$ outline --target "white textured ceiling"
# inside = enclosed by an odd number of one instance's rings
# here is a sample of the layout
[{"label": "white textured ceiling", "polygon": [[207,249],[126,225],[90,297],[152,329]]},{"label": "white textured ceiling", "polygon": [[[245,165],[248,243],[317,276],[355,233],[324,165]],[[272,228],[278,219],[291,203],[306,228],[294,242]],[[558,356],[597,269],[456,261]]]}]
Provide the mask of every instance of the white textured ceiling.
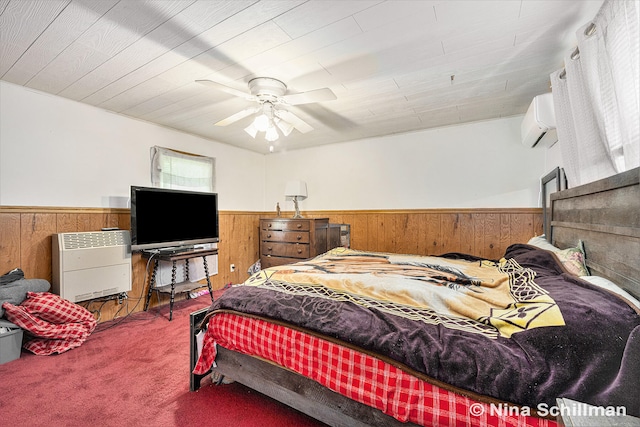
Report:
[{"label": "white textured ceiling", "polygon": [[603,0],[402,1],[358,0],[261,1],[165,0],[0,0],[0,75],[3,80],[207,138],[262,153],[268,152],[268,144],[260,134],[254,140],[242,130],[252,121],[252,115],[223,128],[213,123],[257,104],[195,82],[206,78],[248,93],[247,82],[254,77],[274,77],[286,83],[290,94],[328,87],[336,94],[337,100],[285,107],[315,129],[305,134],[295,131],[275,142],[275,151],[308,147],[488,119],[523,114],[534,96],[550,91],[549,74],[563,66],[563,57],[575,44],[575,31],[594,17]]}]

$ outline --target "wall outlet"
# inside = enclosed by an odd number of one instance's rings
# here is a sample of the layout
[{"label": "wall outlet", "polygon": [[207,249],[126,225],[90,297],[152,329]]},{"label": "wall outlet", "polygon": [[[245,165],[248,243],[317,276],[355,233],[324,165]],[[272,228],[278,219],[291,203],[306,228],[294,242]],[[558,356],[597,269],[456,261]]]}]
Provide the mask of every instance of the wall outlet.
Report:
[{"label": "wall outlet", "polygon": [[230,264],[230,272],[234,272],[235,270],[235,264]]}]

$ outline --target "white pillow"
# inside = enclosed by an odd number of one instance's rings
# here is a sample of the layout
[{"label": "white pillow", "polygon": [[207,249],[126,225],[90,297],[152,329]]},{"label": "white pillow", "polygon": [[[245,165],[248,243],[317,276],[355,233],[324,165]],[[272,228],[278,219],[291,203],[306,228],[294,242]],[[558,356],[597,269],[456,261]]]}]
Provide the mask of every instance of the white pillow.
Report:
[{"label": "white pillow", "polygon": [[608,290],[622,297],[628,301],[640,310],[640,301],[639,301],[623,289],[614,283],[607,279],[600,276],[581,276],[580,278],[592,284],[597,286]]},{"label": "white pillow", "polygon": [[546,240],[545,235],[540,235],[542,236],[536,236],[530,239],[527,243],[528,244],[536,247],[554,252],[558,252],[561,250],[550,243]]}]

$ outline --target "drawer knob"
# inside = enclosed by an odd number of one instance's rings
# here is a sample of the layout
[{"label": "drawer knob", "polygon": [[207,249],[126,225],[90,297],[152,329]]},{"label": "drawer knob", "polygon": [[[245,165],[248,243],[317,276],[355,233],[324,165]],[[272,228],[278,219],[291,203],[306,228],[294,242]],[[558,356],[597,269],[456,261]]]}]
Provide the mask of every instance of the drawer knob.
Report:
[{"label": "drawer knob", "polygon": [[268,238],[271,238],[272,236],[269,232],[267,235]]},{"label": "drawer knob", "polygon": [[297,228],[301,228],[302,226],[302,224],[298,223],[297,226]]},{"label": "drawer knob", "polygon": [[301,235],[297,235],[297,240],[301,240],[302,236]]},{"label": "drawer knob", "polygon": [[268,227],[271,228],[272,226],[271,222],[270,224],[269,222]]},{"label": "drawer knob", "polygon": [[298,249],[297,251],[299,255],[300,254],[302,253],[302,249]]},{"label": "drawer knob", "polygon": [[269,251],[272,251],[272,247],[267,247],[268,252]]}]

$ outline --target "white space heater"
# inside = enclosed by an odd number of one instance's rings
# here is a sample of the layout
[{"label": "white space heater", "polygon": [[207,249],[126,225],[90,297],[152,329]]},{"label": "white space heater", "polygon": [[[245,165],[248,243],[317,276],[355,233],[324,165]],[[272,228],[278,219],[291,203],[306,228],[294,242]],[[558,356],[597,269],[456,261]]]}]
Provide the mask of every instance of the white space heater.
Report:
[{"label": "white space heater", "polygon": [[126,230],[111,231],[68,233],[62,233],[54,234],[52,245],[53,292],[70,301],[77,302],[131,291],[131,262],[130,233]]}]

